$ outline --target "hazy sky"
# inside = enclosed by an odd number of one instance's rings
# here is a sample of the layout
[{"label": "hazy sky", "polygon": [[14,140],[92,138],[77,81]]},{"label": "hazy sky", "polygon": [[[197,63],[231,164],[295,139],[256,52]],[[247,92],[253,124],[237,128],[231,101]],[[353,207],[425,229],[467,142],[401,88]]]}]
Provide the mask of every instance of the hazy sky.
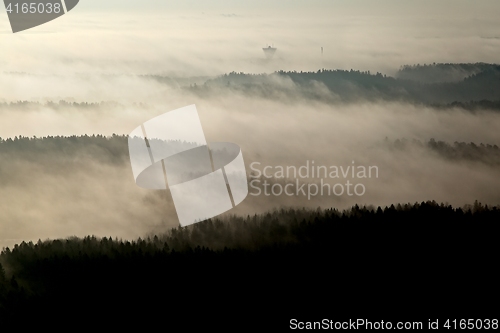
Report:
[{"label": "hazy sky", "polygon": [[381,0],[377,1],[367,0],[277,0],[272,1],[262,0],[255,0],[251,1],[245,0],[186,0],[182,1],[164,0],[148,0],[144,1],[124,0],[109,0],[105,2],[98,0],[81,0],[79,5],[84,10],[101,10],[105,9],[141,11],[152,10],[163,10],[167,11],[184,10],[194,13],[199,12],[216,10],[221,11],[240,11],[244,13],[250,12],[263,14],[268,13],[276,14],[288,12],[311,12],[316,14],[331,15],[335,13],[354,15],[391,15],[395,14],[409,16],[413,15],[446,16],[462,15],[467,16],[487,16],[493,14],[494,8],[499,9],[499,3],[495,0],[482,0],[478,1],[470,0]]},{"label": "hazy sky", "polygon": [[[76,8],[67,15],[41,26],[15,34],[11,33],[7,17],[3,7],[0,23],[0,66],[2,72],[58,73],[103,73],[164,74],[181,76],[214,75],[232,71],[257,72],[271,72],[277,70],[315,70],[319,68],[332,68],[369,70],[392,74],[403,64],[443,62],[495,62],[500,52],[500,2],[495,0],[411,1],[400,0],[370,1],[325,0],[307,1],[154,1],[110,1],[82,0]],[[273,43],[279,49],[272,62],[266,62],[261,48]]]}]

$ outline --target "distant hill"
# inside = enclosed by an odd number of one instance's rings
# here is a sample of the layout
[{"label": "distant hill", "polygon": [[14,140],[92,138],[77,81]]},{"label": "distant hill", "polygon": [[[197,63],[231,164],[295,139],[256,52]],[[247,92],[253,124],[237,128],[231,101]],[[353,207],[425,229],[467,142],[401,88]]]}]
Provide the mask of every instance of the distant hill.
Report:
[{"label": "distant hill", "polygon": [[[233,72],[214,77],[201,76],[197,77],[180,78],[158,75],[139,75],[134,77],[149,82],[153,81],[168,89],[182,91],[204,97],[223,95],[229,93],[276,100],[293,103],[299,100],[311,100],[334,104],[339,103],[373,102],[386,101],[422,104],[438,108],[461,108],[472,111],[481,110],[500,110],[500,65],[483,63],[467,64],[447,64],[417,65],[406,65],[401,67],[394,77],[368,71],[334,69],[320,69],[312,72],[294,71],[277,71],[273,73],[254,74],[239,72]],[[55,109],[62,107],[87,108],[97,108],[122,107],[120,103],[109,101],[98,103],[79,103],[61,101],[57,103],[49,102],[45,105]],[[25,109],[40,106],[38,102],[19,101],[9,103],[0,101],[0,109],[9,108]],[[10,75],[33,75],[24,73],[10,73]]]},{"label": "distant hill", "polygon": [[471,63],[457,63],[459,64],[448,63],[435,64],[430,65],[425,64],[423,65],[408,65],[402,66],[396,75],[396,78],[421,82],[422,83],[434,83],[459,82],[470,76],[486,71],[495,69],[499,65],[482,63],[469,64]]},{"label": "distant hill", "polygon": [[[389,101],[403,101],[408,102],[441,105],[486,101],[496,102],[500,100],[500,66],[489,64],[467,64],[449,65],[442,65],[418,66],[414,67],[408,66],[402,68],[396,78],[387,76],[380,73],[373,74],[368,71],[342,70],[327,70],[323,69],[316,72],[288,72],[280,71],[270,74],[250,74],[233,72],[206,81],[205,84],[186,87],[189,91],[202,95],[209,95],[227,91],[273,99],[280,98],[287,98],[292,101],[301,98],[319,100],[326,102]],[[489,104],[496,109],[496,103]],[[440,77],[439,73],[449,73]]]}]

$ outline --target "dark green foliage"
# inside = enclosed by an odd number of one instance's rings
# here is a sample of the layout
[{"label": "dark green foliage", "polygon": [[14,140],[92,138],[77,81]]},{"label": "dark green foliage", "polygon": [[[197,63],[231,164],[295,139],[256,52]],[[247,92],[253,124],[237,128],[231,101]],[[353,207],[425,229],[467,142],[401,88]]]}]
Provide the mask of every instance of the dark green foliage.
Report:
[{"label": "dark green foliage", "polygon": [[21,158],[42,163],[46,160],[54,159],[54,152],[60,157],[77,157],[82,156],[81,160],[85,160],[86,156],[92,156],[92,160],[100,163],[111,164],[119,164],[129,160],[129,155],[127,142],[128,135],[114,135],[110,136],[97,135],[69,136],[50,136],[41,138],[17,136],[13,138],[4,139],[0,138],[0,157],[5,160]]},{"label": "dark green foliage", "polygon": [[432,139],[425,143],[418,140],[398,139],[392,142],[385,140],[385,144],[389,149],[400,150],[406,150],[417,147],[419,148],[426,149],[446,159],[453,161],[466,161],[470,163],[482,163],[493,166],[500,166],[500,149],[497,145],[485,144],[481,143],[478,145],[472,142],[468,143],[462,142],[455,142],[452,144],[445,142]]},{"label": "dark green foliage", "polygon": [[455,64],[451,63],[445,63],[435,64],[428,65],[427,64],[421,65],[408,65],[402,66],[396,75],[397,78],[427,83],[459,82],[470,76],[486,71],[495,70],[498,66],[494,64],[478,63],[459,63]]},{"label": "dark green foliage", "polygon": [[[232,72],[207,81],[204,85],[188,88],[192,92],[202,96],[208,96],[221,89],[248,95],[254,95],[265,98],[278,99],[294,103],[299,99],[309,99],[331,103],[344,102],[375,101],[400,101],[438,106],[454,103],[468,103],[476,101],[498,101],[500,88],[500,66],[493,64],[439,64],[419,66],[404,66],[395,78],[378,73],[373,74],[368,71],[350,70],[327,70],[323,69],[313,72],[280,71],[270,74],[249,74]],[[448,73],[447,77],[443,72]]]}]

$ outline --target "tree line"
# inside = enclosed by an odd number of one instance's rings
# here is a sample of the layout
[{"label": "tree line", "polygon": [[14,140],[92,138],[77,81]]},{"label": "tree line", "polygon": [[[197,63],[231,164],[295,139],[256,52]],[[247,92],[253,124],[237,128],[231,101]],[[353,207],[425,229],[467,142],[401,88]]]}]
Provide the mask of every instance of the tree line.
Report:
[{"label": "tree line", "polygon": [[[0,316],[6,323],[30,317],[43,321],[56,314],[62,320],[83,319],[88,312],[97,315],[165,315],[173,322],[188,320],[190,315],[205,320],[241,318],[256,314],[273,319],[289,316],[297,311],[314,310],[317,316],[329,311],[316,301],[326,297],[346,306],[353,301],[374,301],[380,290],[387,299],[406,293],[412,297],[405,305],[436,292],[461,306],[470,299],[452,294],[456,281],[463,291],[473,290],[482,296],[487,290],[492,298],[495,294],[489,289],[498,284],[495,273],[498,259],[498,239],[500,208],[476,203],[459,208],[433,201],[376,207],[356,205],[349,210],[325,209],[280,209],[261,215],[215,218],[184,228],[176,228],[165,234],[130,240],[92,236],[21,243],[3,250],[0,256]],[[355,314],[374,314],[360,309]],[[209,305],[216,300],[221,300],[215,308]],[[471,305],[484,310],[484,306],[475,303]],[[408,282],[414,286],[406,290]],[[435,306],[429,303],[427,311]]]}]

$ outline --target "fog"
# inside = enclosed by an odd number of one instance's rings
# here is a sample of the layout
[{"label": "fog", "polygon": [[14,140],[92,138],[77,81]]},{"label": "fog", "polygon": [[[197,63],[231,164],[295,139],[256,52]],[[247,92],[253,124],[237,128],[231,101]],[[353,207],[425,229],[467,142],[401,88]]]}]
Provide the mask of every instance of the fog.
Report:
[{"label": "fog", "polygon": [[[0,60],[3,72],[23,72],[43,74],[103,73],[108,74],[163,74],[178,76],[218,75],[230,71],[258,73],[279,70],[316,70],[320,68],[360,69],[393,74],[401,65],[440,62],[496,62],[500,44],[498,28],[500,5],[497,1],[435,1],[403,2],[395,0],[374,4],[370,1],[323,1],[303,2],[277,1],[272,4],[241,1],[218,1],[207,4],[203,1],[192,1],[177,5],[161,1],[149,1],[138,3],[120,1],[115,13],[111,13],[95,1],[81,1],[74,11],[40,27],[12,35],[7,18],[0,21]],[[265,61],[261,48],[273,44],[278,48],[273,61]]]},{"label": "fog", "polygon": [[[402,150],[391,149],[385,142],[403,138],[425,142],[432,138],[450,143],[457,141],[499,145],[500,114],[488,111],[473,113],[458,109],[442,110],[402,103],[372,103],[336,104],[312,103],[307,100],[292,105],[286,102],[227,94],[223,97],[203,98],[184,92],[165,96],[165,102],[139,108],[127,104],[106,108],[59,107],[56,111],[44,105],[25,110],[4,106],[0,112],[2,119],[0,130],[4,138],[16,135],[43,137],[47,135],[126,134],[143,122],[164,112],[193,103],[197,105],[207,141],[236,142],[242,149],[249,177],[254,168],[262,171],[264,167],[291,166],[299,167],[314,161],[315,165],[346,167],[353,165],[378,167],[378,178],[362,179],[343,178],[323,180],[331,185],[349,180],[354,184],[362,183],[367,191],[362,196],[336,195],[313,196],[309,199],[305,195],[254,196],[258,192],[252,187],[246,200],[227,214],[248,214],[261,213],[280,207],[331,207],[343,209],[355,204],[381,206],[393,204],[431,200],[462,206],[478,200],[485,204],[496,205],[500,204],[500,172],[498,166],[471,160],[449,160],[424,147],[412,146]],[[179,225],[169,192],[142,189],[135,185],[129,161],[126,140],[108,149],[92,145],[75,145],[72,149],[42,142],[38,146],[17,148],[3,153],[0,164],[2,218],[0,224],[3,246],[14,244],[13,239],[33,240],[93,234],[100,236],[132,238],[165,231]],[[320,177],[299,179],[301,184],[320,183]]]},{"label": "fog", "polygon": [[[189,86],[195,83],[200,87],[207,79],[229,72],[270,73],[277,70],[314,71],[321,69],[351,69],[395,75],[400,65],[422,63],[496,62],[500,50],[498,2],[445,1],[431,8],[424,3],[405,6],[387,0],[387,6],[374,6],[362,1],[315,2],[318,6],[305,6],[295,1],[291,7],[274,4],[266,10],[236,2],[216,2],[213,7],[195,7],[196,1],[174,7],[163,6],[160,11],[153,11],[150,3],[135,13],[128,1],[118,13],[98,12],[95,1],[82,2],[72,13],[38,28],[12,35],[6,18],[0,21],[0,138],[90,135],[125,135],[144,122],[162,113],[195,103],[208,141],[229,141],[241,146],[249,175],[251,162],[260,162],[260,170],[266,166],[304,166],[308,161],[327,166],[378,166],[378,178],[349,180],[365,185],[364,195],[316,196],[255,196],[252,187],[246,200],[227,214],[254,214],[285,206],[347,208],[354,204],[375,206],[431,200],[462,206],[478,200],[487,205],[500,205],[500,169],[497,165],[469,159],[450,160],[425,146],[411,145],[404,149],[394,150],[387,143],[398,139],[419,140],[425,143],[432,138],[452,144],[456,142],[500,145],[500,113],[486,110],[473,113],[457,108],[440,109],[399,101],[364,101],[345,103],[301,97],[301,88],[285,78],[277,79],[268,89],[276,92],[271,98],[215,86],[208,94],[199,94]],[[7,141],[0,144],[0,248],[22,241],[88,235],[134,238],[179,226],[169,191],[142,190],[134,183],[125,139],[109,145],[91,142],[66,146],[48,141],[18,145]],[[261,48],[273,43],[279,49],[272,60],[266,60]],[[166,83],[140,75],[162,75],[174,78]],[[336,96],[318,83],[315,93]],[[105,103],[91,106],[58,104],[60,100],[72,103]],[[320,178],[300,179],[305,184],[320,183]],[[324,179],[330,183],[345,183],[346,179]],[[16,101],[30,101],[25,106]],[[280,93],[286,86],[289,93]]]}]

